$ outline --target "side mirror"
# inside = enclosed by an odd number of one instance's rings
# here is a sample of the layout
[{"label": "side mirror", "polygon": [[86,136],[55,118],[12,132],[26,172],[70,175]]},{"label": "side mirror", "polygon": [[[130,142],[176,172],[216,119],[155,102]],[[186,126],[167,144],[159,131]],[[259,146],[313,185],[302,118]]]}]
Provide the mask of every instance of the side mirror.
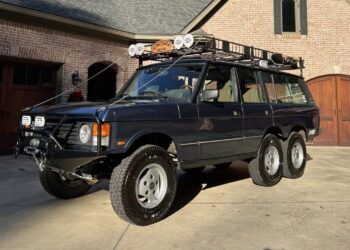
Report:
[{"label": "side mirror", "polygon": [[219,98],[219,91],[217,90],[204,90],[201,94],[200,100],[203,102],[210,101],[212,101]]}]

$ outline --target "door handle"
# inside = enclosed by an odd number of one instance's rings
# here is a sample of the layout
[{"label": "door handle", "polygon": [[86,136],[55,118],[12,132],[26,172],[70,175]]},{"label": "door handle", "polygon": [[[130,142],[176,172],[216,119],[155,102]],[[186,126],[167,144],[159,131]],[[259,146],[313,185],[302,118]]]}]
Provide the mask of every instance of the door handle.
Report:
[{"label": "door handle", "polygon": [[240,116],[240,112],[236,110],[233,110],[233,115],[236,116]]},{"label": "door handle", "polygon": [[265,114],[266,116],[270,114],[271,113],[267,110],[266,109]]}]

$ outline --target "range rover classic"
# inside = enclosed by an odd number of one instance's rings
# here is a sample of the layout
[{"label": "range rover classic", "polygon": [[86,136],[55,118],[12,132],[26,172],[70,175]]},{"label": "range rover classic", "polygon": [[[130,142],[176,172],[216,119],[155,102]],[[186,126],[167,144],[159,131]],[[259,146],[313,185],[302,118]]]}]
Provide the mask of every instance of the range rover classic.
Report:
[{"label": "range rover classic", "polygon": [[[304,68],[302,59],[289,57],[259,49],[209,37],[198,37],[186,36],[170,41],[160,41],[147,51],[144,45],[131,45],[129,51],[131,56],[140,60],[140,67],[114,98],[107,102],[88,102],[37,106],[25,109],[22,113],[17,151],[22,154],[31,155],[38,165],[41,184],[48,193],[60,199],[70,199],[84,195],[90,187],[103,179],[110,179],[110,199],[115,212],[123,219],[131,223],[144,226],[160,221],[168,215],[173,203],[177,187],[176,173],[178,169],[197,175],[207,164],[225,168],[237,159],[248,162],[250,176],[256,185],[268,187],[275,185],[283,178],[298,178],[303,175],[306,164],[306,143],[319,134],[319,111],[302,76],[291,74],[286,71]],[[142,67],[146,60],[159,61]]]}]

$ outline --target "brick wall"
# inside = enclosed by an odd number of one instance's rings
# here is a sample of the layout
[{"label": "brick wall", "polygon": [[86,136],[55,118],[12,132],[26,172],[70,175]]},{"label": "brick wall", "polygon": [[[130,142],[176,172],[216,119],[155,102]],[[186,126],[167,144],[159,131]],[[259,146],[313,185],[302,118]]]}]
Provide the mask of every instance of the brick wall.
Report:
[{"label": "brick wall", "polygon": [[[138,63],[129,58],[127,50],[128,46],[128,42],[108,39],[98,38],[91,36],[79,34],[76,32],[58,30],[5,20],[0,18],[0,56],[7,56],[15,58],[54,62],[62,65],[61,72],[63,91],[72,87],[71,80],[71,75],[75,70],[79,70],[82,80],[86,81],[88,77],[88,67],[97,62],[103,62],[107,64],[116,63],[114,68],[118,70],[117,81],[118,90],[135,69]],[[81,87],[86,98],[87,90],[87,83]],[[67,99],[68,93],[63,99],[63,101]]]},{"label": "brick wall", "polygon": [[270,50],[281,52],[296,57],[302,56],[306,61],[305,79],[309,79],[319,76],[329,74],[345,74],[350,75],[350,6],[345,0],[328,0],[324,1],[314,0],[308,0],[308,29],[309,31],[307,36],[298,36],[286,37],[274,34],[274,25],[273,4],[273,0],[228,0],[226,4],[212,17],[201,27],[206,33],[213,34],[219,38],[225,39]]}]

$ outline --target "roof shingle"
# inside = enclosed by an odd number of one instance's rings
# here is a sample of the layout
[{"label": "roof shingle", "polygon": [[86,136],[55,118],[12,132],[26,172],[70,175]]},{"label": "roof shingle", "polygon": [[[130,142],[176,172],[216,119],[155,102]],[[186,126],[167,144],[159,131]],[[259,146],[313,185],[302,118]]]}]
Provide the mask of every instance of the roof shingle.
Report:
[{"label": "roof shingle", "polygon": [[142,34],[163,35],[179,33],[210,4],[212,0],[132,0],[73,0],[14,0],[0,0],[2,2],[46,13],[84,22],[131,33],[138,34]]}]

